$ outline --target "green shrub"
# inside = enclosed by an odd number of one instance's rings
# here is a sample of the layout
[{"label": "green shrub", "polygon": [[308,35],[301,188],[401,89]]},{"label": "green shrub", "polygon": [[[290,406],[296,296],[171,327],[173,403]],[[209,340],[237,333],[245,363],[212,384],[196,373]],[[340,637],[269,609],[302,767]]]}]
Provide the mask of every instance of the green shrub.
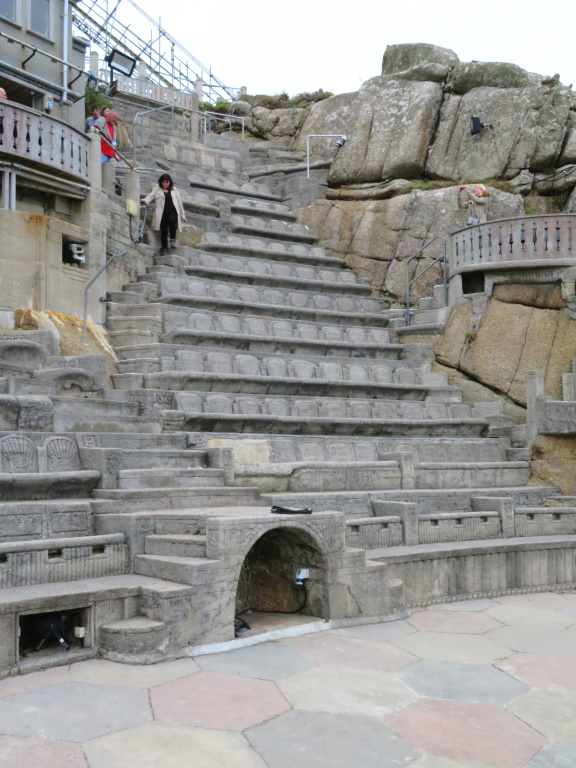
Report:
[{"label": "green shrub", "polygon": [[465,333],[465,337],[466,341],[471,342],[475,341],[475,340],[477,336],[476,332],[472,331]]},{"label": "green shrub", "polygon": [[524,213],[527,215],[536,215],[536,211],[531,204],[527,201],[525,201],[524,204]]},{"label": "green shrub", "polygon": [[106,95],[96,91],[86,88],[85,91],[85,116],[88,117],[91,113],[92,109],[96,107],[101,110],[106,107],[111,108],[113,105]]}]

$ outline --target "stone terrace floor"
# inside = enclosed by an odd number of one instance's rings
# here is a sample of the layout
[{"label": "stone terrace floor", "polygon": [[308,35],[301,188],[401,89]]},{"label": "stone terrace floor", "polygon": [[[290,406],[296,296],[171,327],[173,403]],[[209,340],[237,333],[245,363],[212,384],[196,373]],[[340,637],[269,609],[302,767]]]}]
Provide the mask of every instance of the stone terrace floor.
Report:
[{"label": "stone terrace floor", "polygon": [[485,768],[489,766],[527,768],[574,768],[576,764],[576,593],[542,593],[436,606],[414,612],[407,620],[312,634],[211,655],[145,667],[119,665],[100,659],[0,681],[0,767],[5,768],[254,768],[388,768]]}]

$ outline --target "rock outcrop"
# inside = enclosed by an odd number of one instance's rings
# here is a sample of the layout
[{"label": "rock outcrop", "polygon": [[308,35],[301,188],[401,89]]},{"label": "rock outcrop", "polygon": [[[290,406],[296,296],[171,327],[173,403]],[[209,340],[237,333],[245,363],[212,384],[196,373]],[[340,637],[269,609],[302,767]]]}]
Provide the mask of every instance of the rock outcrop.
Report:
[{"label": "rock outcrop", "polygon": [[[449,229],[463,227],[468,213],[457,207],[456,186],[425,191],[415,189],[390,199],[376,200],[317,200],[314,205],[297,211],[299,221],[306,224],[310,230],[322,243],[329,253],[346,258],[346,263],[364,277],[370,277],[374,290],[382,290],[396,300],[404,300],[406,282],[405,261],[417,253],[424,244],[436,237],[444,238]],[[522,197],[492,189],[487,215],[492,219],[520,215],[523,211]],[[441,269],[437,264],[414,288],[414,298],[431,295],[433,286],[440,281]],[[442,253],[442,241],[439,240],[426,251],[427,258],[420,262],[420,270]]]},{"label": "rock outcrop", "polygon": [[[572,92],[555,78],[546,78],[507,63],[460,62],[454,52],[434,46],[415,44],[388,47],[384,57],[382,75],[366,82],[356,94],[345,94],[345,109],[340,110],[342,97],[333,97],[315,106],[313,126],[316,133],[346,132],[349,138],[333,163],[329,179],[331,185],[375,182],[395,177],[418,178],[422,176],[455,180],[495,178],[513,178],[523,169],[542,171],[554,166],[561,156],[565,162],[574,155],[573,140],[565,141],[573,133]],[[294,148],[301,149],[312,122],[307,118],[295,138]],[[487,127],[475,136],[470,133],[470,118],[477,115]]]}]

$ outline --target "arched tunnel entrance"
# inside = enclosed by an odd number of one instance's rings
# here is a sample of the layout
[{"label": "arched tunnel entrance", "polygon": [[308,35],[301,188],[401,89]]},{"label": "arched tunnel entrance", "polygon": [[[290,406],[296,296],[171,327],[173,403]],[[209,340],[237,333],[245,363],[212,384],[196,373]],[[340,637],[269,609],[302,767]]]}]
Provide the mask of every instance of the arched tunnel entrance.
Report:
[{"label": "arched tunnel entrance", "polygon": [[[311,535],[305,531],[294,528],[276,528],[265,533],[254,544],[246,555],[240,572],[236,595],[236,616],[245,615],[249,612],[300,614],[329,619],[329,601],[326,560]],[[297,583],[297,569],[308,569],[309,575],[301,584]]]}]

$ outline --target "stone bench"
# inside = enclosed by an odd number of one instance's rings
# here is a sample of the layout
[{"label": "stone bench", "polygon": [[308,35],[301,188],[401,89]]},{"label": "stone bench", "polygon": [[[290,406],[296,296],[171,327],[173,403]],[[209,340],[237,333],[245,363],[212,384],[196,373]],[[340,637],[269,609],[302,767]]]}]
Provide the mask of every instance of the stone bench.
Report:
[{"label": "stone bench", "polygon": [[213,175],[203,174],[196,172],[188,177],[190,187],[225,193],[229,195],[236,196],[247,197],[275,202],[282,202],[282,198],[272,192],[270,188],[262,184],[242,183],[223,179]]},{"label": "stone bench", "polygon": [[488,430],[488,422],[482,418],[473,418],[470,406],[459,407],[460,404],[452,404],[330,398],[280,397],[263,397],[218,393],[199,393],[177,392],[175,396],[175,408],[185,414],[184,428],[203,429],[210,431],[228,431],[251,432],[270,431],[286,434],[324,434],[337,430],[339,434],[385,435],[418,434],[422,436],[447,433],[465,436],[481,436]]},{"label": "stone bench", "polygon": [[309,359],[236,353],[229,350],[206,351],[202,349],[179,351],[177,356],[158,359],[130,359],[117,362],[121,373],[112,377],[118,389],[151,389],[250,393],[255,394],[320,396],[423,400],[434,402],[455,402],[460,396],[460,390],[444,384],[443,374],[420,373],[413,368],[400,367],[396,360],[366,361],[338,360],[334,358]]},{"label": "stone bench", "polygon": [[297,223],[289,222],[279,219],[265,219],[255,216],[246,216],[235,214],[231,216],[230,225],[231,231],[235,233],[246,234],[254,234],[277,239],[308,243],[314,243],[316,238],[308,232],[307,227]]},{"label": "stone bench", "polygon": [[246,215],[256,215],[259,217],[282,219],[288,221],[296,221],[296,216],[293,214],[288,206],[277,203],[246,198],[240,198],[233,201],[231,205],[231,211]]},{"label": "stone bench", "polygon": [[[163,313],[163,333],[160,338],[163,342],[188,343],[193,339],[230,338],[231,343],[245,339],[242,349],[252,337],[258,344],[266,341],[283,346],[276,351],[290,351],[285,346],[294,345],[297,352],[323,353],[325,349],[338,347],[341,356],[353,355],[354,350],[361,351],[362,356],[371,357],[377,354],[382,357],[396,356],[406,348],[402,345],[391,345],[389,332],[383,328],[339,325],[298,321],[290,318],[279,318],[245,315],[222,314],[214,312],[166,308]],[[152,333],[158,329],[158,322],[152,317],[148,323]],[[124,323],[125,318],[118,318]],[[121,327],[115,324],[113,328]]]},{"label": "stone bench", "polygon": [[[218,280],[196,276],[185,277],[179,276],[167,276],[161,273],[147,273],[139,283],[126,285],[126,289],[140,292],[149,299],[153,298],[160,302],[171,303],[177,296],[180,304],[187,297],[191,297],[197,303],[201,300],[213,300],[209,304],[223,300],[253,305],[264,305],[273,309],[272,315],[280,308],[287,308],[296,315],[303,310],[319,310],[323,312],[354,313],[379,313],[382,309],[382,303],[377,299],[345,294],[346,286],[341,286],[340,292],[331,293],[268,285],[255,285]],[[362,287],[363,293],[368,293],[367,289]]]},{"label": "stone bench", "polygon": [[255,284],[260,282],[266,285],[274,285],[306,290],[325,291],[337,291],[370,294],[371,288],[368,281],[360,281],[352,271],[332,268],[303,265],[292,265],[270,260],[212,253],[195,250],[188,255],[188,266],[185,267],[185,271],[199,275],[204,273],[214,275],[214,279],[222,279],[221,276],[228,275],[225,279],[243,282],[250,279]]},{"label": "stone bench", "polygon": [[198,248],[204,251],[212,251],[224,254],[245,255],[258,255],[262,258],[276,260],[283,262],[304,263],[309,265],[343,267],[342,259],[326,255],[324,249],[318,246],[296,243],[292,243],[269,239],[237,235],[225,235],[217,233],[205,232]]},{"label": "stone bench", "polygon": [[[236,463],[236,482],[240,484],[249,483],[242,478],[244,464],[255,462],[271,466],[276,463],[338,461],[344,468],[349,462],[387,460],[392,456],[400,456],[413,467],[412,487],[420,489],[446,489],[511,487],[524,486],[531,476],[529,462],[507,460],[505,443],[485,438],[412,438],[408,441],[357,437],[286,436],[282,435],[218,433],[207,434],[199,437],[201,444],[225,446],[233,449]],[[429,461],[433,456],[444,459],[435,463]],[[271,493],[281,492],[270,489]],[[403,479],[404,487],[408,487]]]},{"label": "stone bench", "polygon": [[120,373],[149,373],[161,371],[191,371],[195,373],[234,374],[327,380],[334,381],[393,383],[411,386],[425,383],[429,386],[446,386],[446,375],[442,373],[431,374],[419,372],[416,361],[387,358],[380,360],[364,360],[360,358],[288,355],[270,355],[254,352],[240,352],[224,348],[197,348],[180,345],[154,344],[124,349],[117,365]]},{"label": "stone bench", "polygon": [[14,433],[0,435],[0,499],[7,500],[70,498],[70,497],[87,498],[100,480],[100,472],[83,468],[76,440],[68,436],[56,435],[46,438],[46,434],[38,433]]}]

